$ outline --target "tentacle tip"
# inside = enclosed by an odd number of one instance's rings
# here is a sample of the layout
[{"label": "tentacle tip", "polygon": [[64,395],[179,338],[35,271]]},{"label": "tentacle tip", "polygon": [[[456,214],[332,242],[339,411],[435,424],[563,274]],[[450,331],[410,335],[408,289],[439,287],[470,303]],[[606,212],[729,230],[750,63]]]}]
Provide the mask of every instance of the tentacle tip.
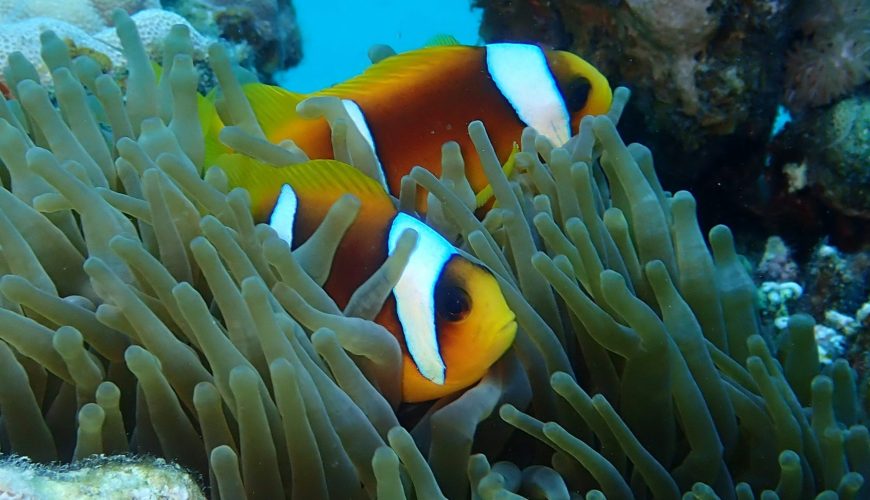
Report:
[{"label": "tentacle tip", "polygon": [[563,388],[572,384],[576,384],[573,378],[568,374],[564,372],[559,371],[554,373],[550,377],[550,381],[552,388],[558,392]]}]

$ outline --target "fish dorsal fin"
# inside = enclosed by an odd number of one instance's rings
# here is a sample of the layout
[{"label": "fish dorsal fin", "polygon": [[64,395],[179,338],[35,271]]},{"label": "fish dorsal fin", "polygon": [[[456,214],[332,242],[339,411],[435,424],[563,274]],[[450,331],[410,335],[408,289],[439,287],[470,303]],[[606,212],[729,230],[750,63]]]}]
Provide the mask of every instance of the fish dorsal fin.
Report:
[{"label": "fish dorsal fin", "polygon": [[292,92],[280,87],[258,83],[251,83],[243,86],[243,90],[256,116],[257,120],[266,136],[271,137],[277,130],[286,125],[290,118],[296,115],[296,106],[308,95]]},{"label": "fish dorsal fin", "polygon": [[457,45],[445,45],[424,48],[387,57],[370,66],[361,74],[351,79],[315,93],[315,95],[329,95],[352,99],[354,94],[369,94],[383,88],[384,85],[394,85],[398,82],[413,84],[420,80],[416,76],[431,75],[433,71],[443,71],[449,66],[450,62],[462,58],[475,51],[484,50],[480,47]]},{"label": "fish dorsal fin", "polygon": [[456,46],[461,45],[460,43],[454,36],[446,34],[437,34],[428,40],[424,47],[449,46]]},{"label": "fish dorsal fin", "polygon": [[226,172],[230,187],[241,187],[247,189],[250,193],[254,215],[257,220],[265,220],[274,205],[283,185],[289,184],[300,197],[311,200],[324,199],[330,203],[346,193],[352,194],[367,204],[375,204],[392,210],[393,204],[392,200],[380,184],[351,166],[335,160],[313,160],[302,163],[277,167],[241,154],[226,154],[219,157],[215,163]]}]

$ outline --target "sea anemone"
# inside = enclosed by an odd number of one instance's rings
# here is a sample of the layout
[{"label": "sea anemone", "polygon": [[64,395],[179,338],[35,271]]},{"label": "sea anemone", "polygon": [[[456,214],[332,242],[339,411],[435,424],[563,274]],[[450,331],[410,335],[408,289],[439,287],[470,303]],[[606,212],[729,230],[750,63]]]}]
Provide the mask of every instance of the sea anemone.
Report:
[{"label": "sea anemone", "polygon": [[[0,443],[4,451],[42,462],[82,460],[94,454],[150,454],[166,458],[204,475],[209,493],[224,498],[510,498],[517,494],[537,498],[721,498],[861,498],[864,477],[870,477],[870,441],[851,368],[839,361],[821,375],[811,318],[792,316],[780,347],[769,346],[759,331],[753,284],[737,256],[729,229],[719,225],[703,238],[689,192],[664,193],[655,175],[650,151],[637,143],[626,146],[615,129],[629,92],[618,88],[609,115],[585,118],[566,148],[555,148],[529,128],[523,133],[515,179],[506,179],[481,122],[468,128],[497,202],[481,222],[463,199],[459,149],[444,145],[445,180],[417,167],[405,180],[398,206],[412,210],[418,185],[431,193],[430,216],[454,231],[459,248],[494,271],[520,326],[514,346],[475,387],[427,405],[399,406],[400,354],[395,338],[369,319],[402,268],[413,239],[357,292],[356,307],[339,310],[313,277],[328,275],[334,248],[354,213],[337,206],[305,250],[292,251],[268,226],[253,224],[247,191],[229,190],[222,170],[203,166],[203,126],[197,120],[197,81],[184,28],[172,30],[158,81],[128,17],[119,13],[116,25],[131,68],[124,97],[112,77],[77,70],[94,66],[68,59],[66,44],[46,43],[44,54],[55,80],[56,106],[23,58],[12,58],[6,74],[17,99],[0,102],[0,156],[11,180],[0,192],[0,321]],[[215,47],[210,58],[222,88],[221,112],[245,153],[266,161],[300,156],[265,141],[223,51]],[[346,122],[336,120],[333,133],[340,156],[353,160]]]}]

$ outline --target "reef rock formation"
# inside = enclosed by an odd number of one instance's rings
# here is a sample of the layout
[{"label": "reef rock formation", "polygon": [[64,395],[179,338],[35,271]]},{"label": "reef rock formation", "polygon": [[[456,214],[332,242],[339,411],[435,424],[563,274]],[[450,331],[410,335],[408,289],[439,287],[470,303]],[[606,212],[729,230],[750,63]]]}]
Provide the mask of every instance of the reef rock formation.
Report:
[{"label": "reef rock formation", "polygon": [[764,0],[745,2],[720,2],[709,0],[631,0],[623,2],[570,1],[526,2],[508,2],[479,0],[475,3],[485,9],[481,33],[487,41],[541,40],[582,55],[598,67],[613,81],[629,86],[634,96],[629,106],[634,119],[625,123],[625,132],[630,137],[642,140],[673,168],[659,169],[668,185],[693,185],[703,175],[719,178],[720,160],[728,152],[728,177],[753,176],[757,171],[737,172],[766,142],[780,92],[784,67],[768,62],[772,54],[785,53],[785,3]]},{"label": "reef rock formation", "polygon": [[80,0],[72,2],[65,0],[35,0],[23,2],[12,0],[1,0],[0,5],[0,23],[7,23],[25,20],[38,17],[46,17],[65,22],[82,29],[89,33],[97,32],[111,25],[112,12],[116,9],[121,9],[130,14],[146,9],[160,9],[160,0]]},{"label": "reef rock formation", "polygon": [[180,14],[190,21],[197,29],[206,34],[224,39],[239,46],[239,52],[242,57],[239,62],[244,65],[255,69],[261,81],[272,83],[272,73],[297,65],[302,57],[302,47],[300,30],[296,22],[295,10],[290,0],[252,0],[241,2],[230,0],[169,0],[163,2],[164,7]]}]

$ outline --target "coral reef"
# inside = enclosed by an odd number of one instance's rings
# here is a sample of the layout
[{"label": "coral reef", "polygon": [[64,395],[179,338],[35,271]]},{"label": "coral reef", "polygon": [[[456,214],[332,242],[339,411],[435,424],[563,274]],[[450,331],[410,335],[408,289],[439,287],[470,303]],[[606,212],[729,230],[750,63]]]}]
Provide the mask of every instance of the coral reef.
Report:
[{"label": "coral reef", "polygon": [[754,183],[757,189],[748,189],[751,194],[743,193],[743,200],[751,205],[755,220],[760,220],[794,244],[808,249],[823,239],[845,251],[866,251],[870,242],[870,174],[867,168],[867,159],[870,155],[870,96],[860,91],[853,96],[846,96],[826,106],[805,109],[794,114],[794,120],[772,139],[763,176]]},{"label": "coral reef", "polygon": [[201,500],[205,498],[195,480],[182,469],[161,459],[134,459],[121,456],[108,458],[102,457],[89,458],[69,466],[54,467],[37,464],[22,459],[0,460],[0,494],[3,498],[16,499],[60,498],[71,499],[95,498],[139,500],[162,498],[181,500]]},{"label": "coral reef", "polygon": [[769,238],[765,244],[764,252],[757,266],[756,271],[757,276],[763,281],[787,282],[796,280],[799,272],[798,264],[794,261],[791,250],[779,236],[773,236]]},{"label": "coral reef", "polygon": [[786,327],[788,318],[796,313],[807,314],[816,319],[815,334],[820,360],[824,363],[831,363],[841,358],[846,359],[857,372],[859,380],[865,380],[870,370],[870,352],[867,348],[870,341],[870,325],[867,320],[870,309],[866,298],[870,295],[870,257],[867,252],[845,253],[830,244],[819,244],[800,260],[795,257],[792,250],[780,237],[769,237],[755,270],[755,281],[759,283],[758,296],[763,328],[770,332],[775,342]]},{"label": "coral reef", "polygon": [[[77,27],[89,33],[95,33],[111,25],[111,14],[116,9],[122,9],[131,14],[146,9],[160,9],[160,0],[81,0],[73,2],[65,0],[35,0],[22,2],[13,0],[2,0],[0,4],[0,23],[8,23],[41,17],[53,18]],[[39,31],[32,31],[31,35]]]},{"label": "coral reef", "polygon": [[779,329],[786,329],[788,324],[788,319],[791,315],[788,308],[789,304],[795,302],[803,293],[802,287],[797,283],[790,281],[783,282],[767,281],[763,281],[760,286],[758,292],[760,307],[763,317],[767,317],[771,318],[775,327]]},{"label": "coral reef", "polygon": [[828,310],[835,310],[852,312],[858,310],[870,293],[870,256],[866,252],[851,254],[842,252],[835,247],[827,244],[820,244],[814,250],[805,267],[802,278],[803,285],[806,292],[802,306],[815,317],[823,318]]},{"label": "coral reef", "polygon": [[[698,224],[694,197],[685,191],[666,195],[655,174],[650,150],[638,144],[626,145],[616,130],[629,91],[618,88],[609,115],[585,118],[568,148],[553,149],[530,129],[523,132],[515,182],[505,177],[481,122],[468,128],[496,197],[496,207],[480,222],[463,202],[457,184],[416,167],[404,181],[399,207],[414,208],[417,184],[430,193],[435,215],[453,223],[462,249],[496,273],[519,325],[516,343],[477,386],[429,405],[397,408],[400,352],[393,336],[366,318],[365,308],[340,311],[312,277],[328,275],[334,247],[354,212],[335,209],[303,249],[292,252],[268,226],[254,224],[247,192],[229,190],[223,171],[203,166],[203,126],[197,119],[197,79],[189,43],[175,43],[159,82],[129,19],[117,18],[118,36],[129,60],[125,99],[112,77],[81,78],[72,69],[65,44],[46,44],[43,55],[55,81],[56,106],[23,58],[12,58],[6,73],[18,99],[0,102],[0,157],[10,180],[0,191],[0,417],[0,447],[38,462],[80,461],[93,454],[157,454],[203,474],[210,492],[224,498],[496,498],[500,497],[673,498],[867,498],[870,473],[870,437],[855,375],[844,361],[821,370],[810,317],[792,315],[776,350],[760,333],[753,283],[737,254],[730,229],[716,225],[705,239]],[[221,47],[213,47],[209,55],[224,96],[219,110],[231,130],[221,134],[265,162],[299,155],[266,142]],[[405,263],[393,258],[356,293],[383,301]],[[351,159],[344,122],[333,124],[339,159]],[[462,165],[457,146],[444,147],[444,164]]]},{"label": "coral reef", "polygon": [[[766,62],[770,54],[785,46],[784,31],[787,11],[781,2],[762,0],[743,2],[721,2],[709,0],[632,0],[624,2],[565,1],[533,2],[506,2],[498,0],[477,0],[475,4],[485,9],[481,33],[487,41],[545,41],[580,54],[607,75],[609,79],[631,87],[634,96],[629,106],[631,116],[639,117],[624,124],[626,135],[647,144],[667,166],[659,170],[666,184],[684,186],[699,182],[705,176],[719,176],[720,159],[725,152],[731,153],[727,172],[731,178],[757,175],[749,160],[763,146],[774,115],[784,68]],[[524,10],[515,4],[534,5]],[[734,171],[738,165],[748,169],[741,172]]]},{"label": "coral reef", "polygon": [[669,81],[675,91],[678,106],[688,115],[698,114],[701,103],[696,75],[700,61],[696,60],[697,54],[705,51],[719,25],[718,13],[711,9],[713,0],[627,0],[628,11],[626,18],[622,21],[629,30],[634,31],[635,44],[635,52],[645,54],[651,59],[648,63],[658,70],[653,73],[653,78],[660,84],[664,81]]},{"label": "coral reef", "polygon": [[821,199],[840,213],[865,219],[870,219],[870,169],[868,169],[868,155],[870,155],[870,96],[857,96],[842,100],[827,109],[813,120],[803,122],[804,126],[811,127],[802,131],[802,136],[808,143],[806,159],[808,185],[817,190]]},{"label": "coral reef", "polygon": [[[4,22],[0,31],[0,66],[6,66],[9,57],[17,52],[33,63],[42,83],[51,84],[49,68],[41,59],[41,45],[39,37],[35,37],[33,33],[53,32],[56,37],[70,47],[73,59],[79,55],[89,55],[105,69],[112,68],[121,72],[127,65],[114,29],[106,27],[90,32],[85,28],[73,23],[74,19],[67,20],[50,17],[38,17]],[[191,31],[190,41],[194,49],[193,56],[200,61],[204,60],[208,47],[216,40],[200,34],[181,16],[161,9],[147,9],[134,13],[131,18],[137,27],[146,50],[154,60],[158,60],[164,49],[163,42],[173,26],[184,25]]]},{"label": "coral reef", "polygon": [[85,48],[106,57],[117,67],[124,67],[124,60],[112,27],[111,14],[116,7],[125,10],[134,18],[146,49],[154,56],[162,53],[162,40],[174,24],[185,24],[191,29],[196,58],[201,61],[208,46],[219,38],[231,43],[236,61],[244,66],[254,69],[263,81],[269,82],[273,72],[297,65],[302,56],[301,38],[292,3],[288,1],[266,0],[239,2],[225,0],[165,1],[151,0],[89,0],[85,1],[45,0],[21,2],[0,0],[0,66],[4,65],[9,54],[18,50],[36,64],[47,85],[51,81],[39,57],[40,43],[32,34],[52,30],[73,47]]},{"label": "coral reef", "polygon": [[796,309],[809,314],[818,319],[817,332],[821,347],[828,359],[843,357],[849,361],[863,380],[870,374],[870,326],[862,313],[870,296],[870,254],[863,252],[851,254],[845,253],[830,245],[820,244],[813,252],[801,273],[805,291],[804,295],[797,304]]},{"label": "coral reef", "polygon": [[[485,9],[481,33],[487,41],[515,40],[545,43],[582,54],[612,80],[631,87],[634,95],[628,112],[634,119],[622,123],[622,134],[655,150],[660,163],[659,173],[667,190],[689,189],[698,195],[701,221],[724,221],[745,238],[779,234],[807,248],[830,235],[836,244],[854,249],[870,243],[870,224],[867,219],[870,196],[863,159],[870,153],[860,126],[848,131],[841,125],[862,122],[853,118],[866,114],[866,92],[870,69],[870,4],[865,0],[809,0],[801,2],[762,0],[735,2],[709,0],[596,2],[589,0],[516,2],[476,0],[475,4]],[[791,110],[794,120],[782,134],[775,109]],[[769,229],[766,234],[754,234],[760,222]],[[798,229],[792,221],[803,220]]]},{"label": "coral reef", "polygon": [[[158,60],[164,49],[163,42],[174,25],[185,25],[190,31],[190,42],[192,46],[192,55],[195,60],[203,59],[207,53],[208,47],[217,40],[199,33],[187,20],[175,13],[160,9],[147,9],[135,13],[131,17],[136,26],[143,45],[152,59]],[[120,42],[114,29],[107,29],[95,35],[96,38],[114,47],[120,47]]]},{"label": "coral reef", "polygon": [[870,6],[865,0],[835,0],[823,2],[813,1],[805,2],[798,16],[800,34],[788,56],[786,66],[786,101],[794,108],[824,105],[847,95],[860,85],[870,81],[870,32],[867,28],[870,23]]},{"label": "coral reef", "polygon": [[190,21],[198,30],[206,34],[230,41],[238,47],[239,61],[245,67],[253,68],[262,82],[273,83],[273,73],[297,65],[302,57],[302,45],[300,29],[296,21],[295,9],[289,0],[256,0],[241,2],[230,0],[163,0],[163,7],[180,14]]}]

